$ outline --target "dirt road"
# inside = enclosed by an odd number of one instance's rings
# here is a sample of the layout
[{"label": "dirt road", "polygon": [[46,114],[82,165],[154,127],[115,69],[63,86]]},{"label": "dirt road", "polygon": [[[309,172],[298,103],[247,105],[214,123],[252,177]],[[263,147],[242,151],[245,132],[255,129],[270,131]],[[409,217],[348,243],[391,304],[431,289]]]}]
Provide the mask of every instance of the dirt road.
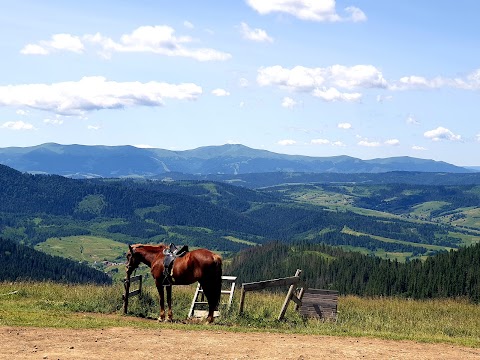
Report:
[{"label": "dirt road", "polygon": [[63,360],[78,359],[177,359],[293,359],[297,360],[318,359],[463,359],[480,359],[480,349],[467,348],[443,344],[426,344],[407,341],[389,341],[365,338],[351,338],[320,336],[266,333],[236,333],[212,330],[212,331],[173,330],[169,329],[147,330],[132,328],[113,328],[88,330],[0,327],[0,359],[59,359]]}]

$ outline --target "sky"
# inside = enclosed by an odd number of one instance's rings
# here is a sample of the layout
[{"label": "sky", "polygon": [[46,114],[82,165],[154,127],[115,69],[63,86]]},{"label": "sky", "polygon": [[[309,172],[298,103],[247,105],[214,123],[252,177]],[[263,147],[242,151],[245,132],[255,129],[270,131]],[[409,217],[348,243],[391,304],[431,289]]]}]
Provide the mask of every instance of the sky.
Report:
[{"label": "sky", "polygon": [[48,143],[98,145],[129,145],[176,150],[184,150],[213,145],[238,144],[279,153],[321,157],[343,155],[366,159],[406,156],[443,161],[462,166],[480,166],[480,158],[480,0],[449,1],[303,0],[94,0],[73,1],[65,0],[0,0],[0,147],[24,147]]}]

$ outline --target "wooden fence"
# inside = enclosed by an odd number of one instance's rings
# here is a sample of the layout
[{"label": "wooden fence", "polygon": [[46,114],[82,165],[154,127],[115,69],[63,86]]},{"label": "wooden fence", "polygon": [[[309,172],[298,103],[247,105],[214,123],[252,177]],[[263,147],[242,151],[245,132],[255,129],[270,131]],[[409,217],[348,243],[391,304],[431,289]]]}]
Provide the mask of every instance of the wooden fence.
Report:
[{"label": "wooden fence", "polygon": [[[129,278],[128,277],[124,279],[124,291],[125,289],[122,299],[123,297],[123,310],[124,314],[127,314],[128,310],[128,305],[129,297],[138,296],[136,295],[141,295],[142,289],[142,275],[138,275],[133,277]],[[139,288],[135,290],[130,292],[130,285],[132,282],[136,282],[138,281],[139,283]]]},{"label": "wooden fence", "polygon": [[278,318],[279,320],[283,319],[289,303],[291,299],[299,306],[301,302],[295,294],[295,290],[300,280],[301,269],[298,269],[293,277],[289,277],[256,282],[246,283],[242,284],[240,301],[239,308],[239,314],[243,313],[246,292],[250,291],[261,290],[268,288],[283,286],[290,286],[286,297]]}]

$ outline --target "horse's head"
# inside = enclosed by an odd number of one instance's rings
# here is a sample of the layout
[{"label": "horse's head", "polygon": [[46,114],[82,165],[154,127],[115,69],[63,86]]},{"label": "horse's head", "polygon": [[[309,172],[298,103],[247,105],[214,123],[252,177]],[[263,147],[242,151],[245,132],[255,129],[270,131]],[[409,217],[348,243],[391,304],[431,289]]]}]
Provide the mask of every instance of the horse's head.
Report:
[{"label": "horse's head", "polygon": [[126,263],[126,268],[127,276],[130,277],[131,273],[138,267],[141,261],[140,256],[141,255],[135,252],[135,248],[130,245],[129,246],[129,250],[126,255],[127,262]]}]

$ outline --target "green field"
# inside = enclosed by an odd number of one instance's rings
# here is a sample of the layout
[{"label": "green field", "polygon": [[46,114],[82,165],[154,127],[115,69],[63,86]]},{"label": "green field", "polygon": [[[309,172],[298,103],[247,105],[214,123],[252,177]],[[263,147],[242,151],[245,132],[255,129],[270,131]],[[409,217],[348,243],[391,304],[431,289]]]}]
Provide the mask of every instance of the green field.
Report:
[{"label": "green field", "polygon": [[[216,320],[215,325],[206,326],[193,323],[184,323],[194,292],[194,286],[175,286],[173,292],[173,309],[176,322],[168,324],[157,322],[158,304],[156,292],[152,286],[146,286],[142,299],[134,298],[130,301],[129,316],[123,316],[121,295],[124,288],[120,283],[112,286],[66,285],[47,283],[15,282],[17,283],[0,283],[0,326],[25,326],[67,328],[99,328],[125,326],[161,329],[166,327],[179,329],[247,332],[258,331],[280,332],[358,337],[363,336],[397,340],[410,340],[424,342],[440,342],[480,348],[480,306],[461,300],[436,300],[416,301],[398,298],[361,298],[353,296],[340,296],[338,307],[338,320],[334,322],[303,319],[290,305],[284,321],[280,321],[276,319],[283,303],[286,291],[278,294],[259,292],[253,292],[246,295],[244,315],[237,315],[239,291],[237,290],[231,311],[224,310],[223,315]],[[152,320],[137,321],[138,317],[147,318]]]}]

